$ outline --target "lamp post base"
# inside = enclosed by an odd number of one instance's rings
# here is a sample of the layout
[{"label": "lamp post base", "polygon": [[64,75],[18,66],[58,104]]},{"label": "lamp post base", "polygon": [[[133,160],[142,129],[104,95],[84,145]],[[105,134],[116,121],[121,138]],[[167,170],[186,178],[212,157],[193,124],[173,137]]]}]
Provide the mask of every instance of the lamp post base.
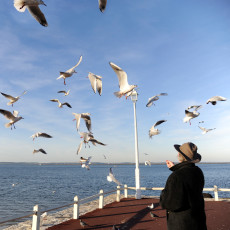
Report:
[{"label": "lamp post base", "polygon": [[136,198],[137,199],[141,199],[141,189],[136,189],[135,199]]}]

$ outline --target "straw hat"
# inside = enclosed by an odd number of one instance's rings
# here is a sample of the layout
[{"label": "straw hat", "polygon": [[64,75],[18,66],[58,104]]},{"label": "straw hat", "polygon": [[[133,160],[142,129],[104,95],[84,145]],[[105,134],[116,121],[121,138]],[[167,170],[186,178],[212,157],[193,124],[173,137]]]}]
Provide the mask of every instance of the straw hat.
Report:
[{"label": "straw hat", "polygon": [[201,161],[201,156],[198,152],[197,154],[197,146],[191,142],[188,142],[181,145],[177,145],[179,144],[174,145],[175,149],[188,161],[193,163],[197,163]]}]

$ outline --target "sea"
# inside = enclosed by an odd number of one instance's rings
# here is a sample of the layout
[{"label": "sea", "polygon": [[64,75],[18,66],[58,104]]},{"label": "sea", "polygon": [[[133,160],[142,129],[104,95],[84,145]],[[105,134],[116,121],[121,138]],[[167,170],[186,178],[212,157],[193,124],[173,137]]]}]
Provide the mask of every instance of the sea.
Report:
[{"label": "sea", "polygon": [[[18,216],[22,216],[33,210],[33,206],[38,204],[41,210],[46,210],[68,204],[73,202],[74,196],[78,195],[79,199],[97,194],[102,188],[105,192],[116,189],[117,185],[113,182],[107,182],[107,176],[111,167],[117,180],[122,184],[126,184],[130,187],[135,187],[135,165],[128,164],[126,165],[102,164],[90,165],[90,170],[87,170],[79,165],[63,164],[64,165],[54,164],[14,163],[0,163],[0,222],[4,220],[13,218]],[[215,163],[198,164],[205,176],[205,187],[209,188],[216,185],[220,188],[230,188],[230,164],[224,163]],[[141,187],[164,187],[167,179],[171,172],[165,164],[153,164],[150,166],[140,165],[140,183]],[[148,196],[159,196],[161,191],[142,191],[142,194]],[[219,197],[224,198],[230,198],[230,192],[219,192]],[[135,191],[129,191],[128,194],[135,194]],[[213,192],[208,193],[214,196]]]}]

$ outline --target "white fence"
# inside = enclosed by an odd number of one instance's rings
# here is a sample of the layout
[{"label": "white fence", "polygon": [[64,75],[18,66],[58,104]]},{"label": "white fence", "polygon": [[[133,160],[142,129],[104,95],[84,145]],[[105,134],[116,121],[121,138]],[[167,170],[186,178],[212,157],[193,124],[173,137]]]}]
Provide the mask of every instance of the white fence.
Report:
[{"label": "white fence", "polygon": [[[74,202],[66,205],[54,208],[48,210],[40,211],[39,205],[35,205],[33,208],[33,212],[32,212],[27,215],[3,221],[0,221],[0,225],[10,222],[25,218],[31,217],[32,215],[32,230],[39,230],[40,228],[40,217],[43,213],[53,211],[67,207],[73,205],[73,219],[78,219],[79,217],[79,208],[80,204],[83,204],[93,199],[98,198],[99,198],[99,207],[97,208],[102,209],[104,206],[104,196],[109,194],[116,193],[116,201],[119,202],[120,200],[121,191],[124,190],[124,197],[127,198],[128,196],[128,190],[136,190],[136,188],[134,187],[129,187],[126,185],[122,188],[118,185],[117,188],[118,189],[106,192],[105,193],[102,189],[98,194],[88,197],[79,200],[77,195],[74,198]],[[229,192],[230,192],[230,189],[226,188],[218,188],[215,184],[213,188],[204,188],[203,191],[210,191],[214,192],[214,200],[217,201],[219,200],[218,195],[218,191]],[[139,189],[144,190],[151,190],[160,191],[164,189],[163,187],[156,187],[150,188],[142,187]]]}]

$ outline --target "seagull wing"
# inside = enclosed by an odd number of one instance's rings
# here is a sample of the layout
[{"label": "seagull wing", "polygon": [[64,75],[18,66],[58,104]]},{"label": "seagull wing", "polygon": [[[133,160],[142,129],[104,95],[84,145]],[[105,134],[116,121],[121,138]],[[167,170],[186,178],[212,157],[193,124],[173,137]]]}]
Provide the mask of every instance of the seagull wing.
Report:
[{"label": "seagull wing", "polygon": [[154,127],[155,127],[161,124],[162,123],[168,121],[166,120],[161,120],[157,121],[154,125]]},{"label": "seagull wing", "polygon": [[19,112],[15,110],[14,109],[13,114],[15,117],[18,117]]},{"label": "seagull wing", "polygon": [[70,108],[72,108],[72,106],[67,102],[61,104],[64,105],[65,105],[69,107]]},{"label": "seagull wing", "polygon": [[56,93],[66,93],[66,91],[62,90],[64,91],[59,91]]},{"label": "seagull wing", "polygon": [[20,96],[17,97],[20,97],[26,94],[27,92],[28,91],[24,91]]},{"label": "seagull wing", "polygon": [[27,8],[31,15],[43,26],[47,27],[48,25],[48,24],[44,15],[40,9],[39,6],[27,6]]},{"label": "seagull wing", "polygon": [[38,150],[44,154],[47,154],[46,151],[41,148],[41,149]]},{"label": "seagull wing", "polygon": [[127,75],[125,71],[124,71],[118,66],[111,62],[109,63],[111,67],[112,67],[115,72],[117,76],[118,77],[120,90],[124,89],[125,88],[129,85],[128,82]]},{"label": "seagull wing", "polygon": [[[76,67],[80,64],[82,60],[82,56],[80,56],[80,58],[77,64],[65,72],[68,73],[72,73]],[[61,73],[61,72],[60,71],[60,73]]]},{"label": "seagull wing", "polygon": [[78,147],[77,151],[77,155],[78,155],[82,148],[83,142],[85,141],[81,141],[81,142]]},{"label": "seagull wing", "polygon": [[6,119],[10,120],[14,120],[15,118],[15,116],[9,111],[0,109],[0,113],[4,115]]},{"label": "seagull wing", "polygon": [[38,137],[39,136],[47,138],[52,138],[52,136],[46,133],[39,133]]},{"label": "seagull wing", "polygon": [[76,128],[78,132],[80,126],[80,122],[81,114],[73,113],[71,113],[75,116],[76,122]]},{"label": "seagull wing", "polygon": [[52,99],[49,101],[56,102],[60,103],[61,102],[57,99]]},{"label": "seagull wing", "polygon": [[89,142],[90,140],[95,146],[95,143],[105,146],[107,144],[103,144],[103,143],[96,140],[97,139],[90,138]]},{"label": "seagull wing", "polygon": [[81,63],[82,59],[82,55],[81,55],[77,64],[73,67],[71,68],[75,68]]},{"label": "seagull wing", "polygon": [[4,93],[1,93],[3,96],[11,100],[14,100],[16,98],[12,96]]},{"label": "seagull wing", "polygon": [[96,80],[96,84],[97,90],[100,96],[101,96],[102,92],[102,80],[97,78]]},{"label": "seagull wing", "polygon": [[208,131],[203,127],[197,126],[203,131]]},{"label": "seagull wing", "polygon": [[89,79],[93,90],[94,92],[95,94],[96,92],[96,76],[94,74],[90,73],[89,72],[88,77]]},{"label": "seagull wing", "polygon": [[90,133],[91,130],[91,120],[90,116],[85,114],[81,114],[81,118],[83,118],[85,122],[87,128]]}]

